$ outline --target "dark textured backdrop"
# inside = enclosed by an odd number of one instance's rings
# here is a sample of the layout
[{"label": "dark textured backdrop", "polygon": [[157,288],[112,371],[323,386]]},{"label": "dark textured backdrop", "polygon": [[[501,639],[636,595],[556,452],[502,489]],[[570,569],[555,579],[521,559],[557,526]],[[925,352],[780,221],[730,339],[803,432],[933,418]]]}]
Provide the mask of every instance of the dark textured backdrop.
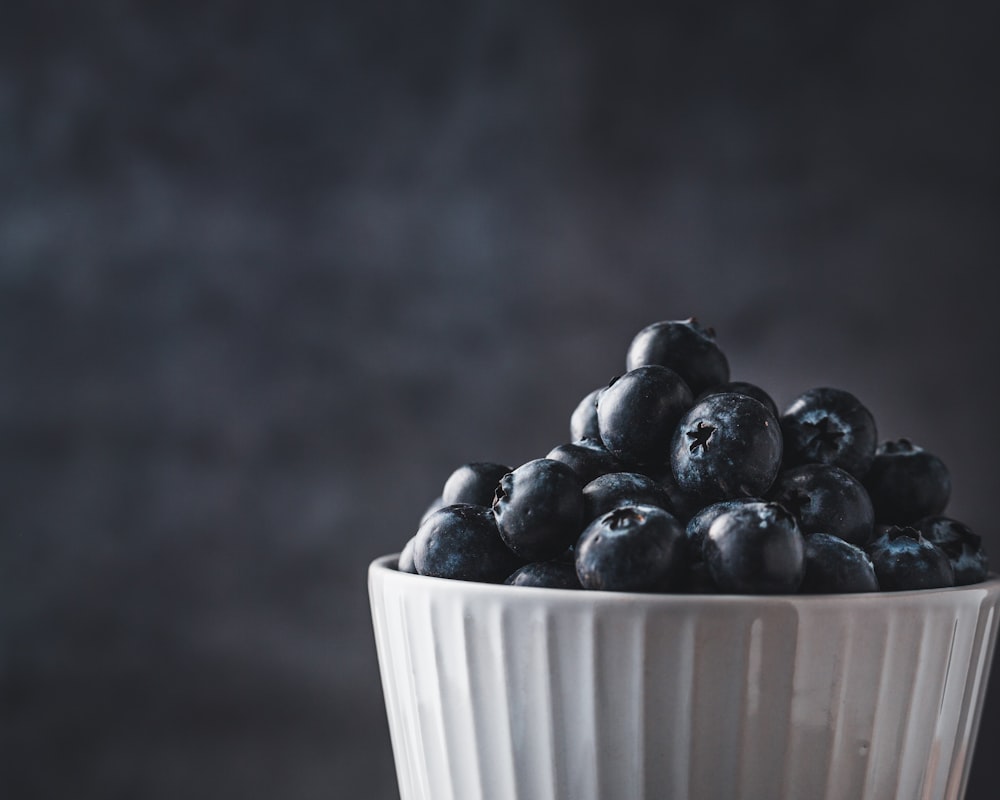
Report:
[{"label": "dark textured backdrop", "polygon": [[[568,438],[567,419],[580,396],[622,370],[626,343],[648,321],[694,315],[716,327],[737,378],[760,382],[783,403],[814,384],[842,385],[870,405],[885,437],[908,435],[946,459],[954,475],[953,513],[976,527],[999,562],[996,499],[1000,135],[996,5],[817,3],[718,8],[497,2],[292,5],[233,2],[5,3],[0,26],[0,710],[5,798],[392,799],[396,791],[367,606],[364,571],[371,557],[399,548],[450,470],[467,459],[522,463]],[[969,798],[992,799],[1000,782],[1000,685],[992,686]]]}]

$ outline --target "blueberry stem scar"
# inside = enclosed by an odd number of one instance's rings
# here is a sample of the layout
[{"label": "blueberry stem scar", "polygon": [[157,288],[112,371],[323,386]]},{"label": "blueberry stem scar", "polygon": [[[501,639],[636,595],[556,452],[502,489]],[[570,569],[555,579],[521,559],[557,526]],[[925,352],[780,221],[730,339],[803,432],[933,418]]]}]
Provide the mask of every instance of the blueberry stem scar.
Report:
[{"label": "blueberry stem scar", "polygon": [[693,453],[700,447],[706,451],[709,449],[709,441],[716,428],[701,421],[699,421],[695,430],[686,432],[686,436],[691,440],[689,451]]}]

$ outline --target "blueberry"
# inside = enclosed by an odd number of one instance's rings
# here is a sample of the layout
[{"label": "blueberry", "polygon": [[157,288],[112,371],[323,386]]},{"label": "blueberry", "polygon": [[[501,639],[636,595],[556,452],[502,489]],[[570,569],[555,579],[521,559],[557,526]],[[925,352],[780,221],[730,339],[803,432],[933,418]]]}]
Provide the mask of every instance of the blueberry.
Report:
[{"label": "blueberry", "polygon": [[680,421],[673,438],[671,449],[671,466],[678,486],[684,491],[710,501],[763,495],[771,487],[780,467],[782,452],[782,435],[776,420],[761,403],[745,395],[729,393],[709,396],[689,410]]},{"label": "blueberry", "polygon": [[939,515],[926,517],[914,523],[913,527],[920,531],[925,538],[937,546],[945,553],[952,565],[956,585],[974,584],[985,580],[989,571],[988,557],[982,547],[981,538],[966,525],[954,519]]},{"label": "blueberry", "polygon": [[572,441],[588,438],[600,438],[597,416],[597,403],[599,395],[603,392],[605,387],[599,387],[584,397],[579,403],[571,416],[570,425],[570,437]]},{"label": "blueberry", "polygon": [[854,545],[864,546],[872,536],[874,520],[872,503],[863,485],[847,472],[836,467],[819,464],[807,464],[780,472],[768,498],[781,504],[795,516],[803,534],[820,532],[835,535]]},{"label": "blueberry", "polygon": [[550,459],[536,459],[520,466],[501,478],[492,506],[502,539],[512,551],[528,561],[547,561],[563,553],[578,538],[584,522],[583,484],[576,472],[564,463]]},{"label": "blueberry", "polygon": [[505,583],[510,585],[536,587],[570,589],[582,589],[581,585],[577,575],[574,563],[567,563],[559,561],[531,562],[513,573],[506,579]]},{"label": "blueberry", "polygon": [[938,547],[929,541],[915,528],[902,526],[890,526],[879,536],[869,543],[866,549],[873,563],[881,590],[890,591],[941,588],[955,585],[954,572],[947,555]]},{"label": "blueberry", "polygon": [[513,470],[503,465],[474,461],[455,470],[424,514],[417,534],[406,542],[396,562],[400,572],[520,585],[647,591],[773,593],[802,592],[821,593],[932,588],[983,581],[990,567],[979,537],[961,523],[942,515],[951,494],[950,476],[942,460],[903,439],[878,445],[875,419],[855,395],[839,389],[817,388],[802,393],[780,417],[773,398],[757,384],[729,380],[729,365],[713,333],[692,319],[652,323],[632,338],[626,358],[627,373],[582,398],[570,416],[571,441]]},{"label": "blueberry", "polygon": [[441,496],[442,505],[467,504],[490,506],[498,483],[501,477],[510,471],[510,467],[490,462],[473,462],[461,466],[454,471],[445,482]]},{"label": "blueberry", "polygon": [[951,485],[949,472],[942,460],[904,438],[882,443],[877,450],[874,461],[864,481],[872,500],[877,521],[890,524],[908,524],[926,516],[940,515],[950,499]]},{"label": "blueberry", "polygon": [[636,505],[619,507],[592,521],[580,536],[576,550],[576,570],[583,588],[617,591],[667,591],[680,587],[685,569],[684,527],[668,512],[655,506]]},{"label": "blueberry", "polygon": [[710,395],[717,394],[732,393],[741,394],[751,397],[764,405],[777,420],[780,415],[776,404],[772,397],[764,390],[755,384],[739,381],[732,381],[715,386],[703,392],[695,399],[696,404]]},{"label": "blueberry", "polygon": [[668,367],[678,373],[693,392],[697,394],[729,380],[729,368],[727,359],[714,340],[714,331],[710,328],[702,328],[693,317],[684,321],[663,321],[647,326],[636,335],[629,346],[626,363],[629,371],[648,365],[658,365]]},{"label": "blueberry", "polygon": [[786,467],[809,463],[821,463],[839,467],[859,479],[863,479],[874,459],[877,440],[877,433],[874,418],[855,396],[843,390],[828,388],[816,388],[803,393],[788,408],[780,420],[784,439],[784,459]]},{"label": "blueberry", "polygon": [[864,550],[838,536],[822,533],[813,533],[805,537],[805,574],[800,588],[800,592],[816,594],[874,592],[880,590],[872,561]]},{"label": "blueberry", "polygon": [[758,498],[742,498],[738,499],[721,501],[707,506],[700,510],[689,519],[686,526],[686,534],[689,556],[692,562],[698,563],[703,560],[703,551],[704,539],[710,526],[718,516],[743,504],[753,502],[758,503],[763,501]]},{"label": "blueberry", "polygon": [[585,519],[590,521],[622,505],[653,505],[672,512],[672,506],[668,492],[663,486],[648,476],[637,473],[615,472],[602,475],[587,484],[583,490],[585,505]]},{"label": "blueberry", "polygon": [[680,418],[691,405],[692,397],[688,387],[677,373],[663,366],[642,366],[614,380],[602,393],[598,402],[598,417],[601,439],[608,450],[627,466],[661,466],[668,462],[672,435]]},{"label": "blueberry", "polygon": [[573,469],[585,484],[604,474],[621,471],[623,467],[616,457],[608,451],[600,439],[585,438],[572,443],[560,445],[554,448],[547,454],[546,458],[562,462]]},{"label": "blueberry", "polygon": [[719,515],[709,527],[703,546],[703,557],[714,582],[722,592],[757,594],[793,593],[798,590],[804,575],[804,544],[802,535],[793,516],[778,504],[749,502],[740,505]]},{"label": "blueberry", "polygon": [[413,556],[417,572],[422,575],[462,580],[500,583],[524,563],[502,541],[493,514],[489,508],[468,504],[458,504],[444,507],[430,515],[421,525],[415,537]]},{"label": "blueberry", "polygon": [[414,561],[414,552],[416,537],[415,535],[407,541],[398,557],[397,567],[398,571],[406,573],[416,574],[417,570]]}]

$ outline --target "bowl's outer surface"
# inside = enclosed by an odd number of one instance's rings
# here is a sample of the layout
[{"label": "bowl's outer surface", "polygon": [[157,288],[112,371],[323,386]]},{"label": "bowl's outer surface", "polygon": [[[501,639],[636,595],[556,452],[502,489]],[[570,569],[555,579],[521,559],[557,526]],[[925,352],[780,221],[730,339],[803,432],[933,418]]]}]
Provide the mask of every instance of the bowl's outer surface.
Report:
[{"label": "bowl's outer surface", "polygon": [[643,595],[527,588],[466,583],[398,573],[392,555],[371,564],[369,586],[376,643],[402,800],[631,800],[753,798],[776,800],[959,798],[964,792],[1000,617],[1000,577],[971,587],[932,591],[830,596],[757,596]]}]

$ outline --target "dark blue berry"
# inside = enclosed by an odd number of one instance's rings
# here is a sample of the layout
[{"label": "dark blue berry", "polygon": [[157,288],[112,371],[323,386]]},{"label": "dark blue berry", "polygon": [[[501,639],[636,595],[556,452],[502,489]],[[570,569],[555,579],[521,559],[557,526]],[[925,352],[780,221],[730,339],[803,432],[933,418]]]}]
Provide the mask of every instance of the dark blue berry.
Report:
[{"label": "dark blue berry", "polygon": [[820,532],[835,535],[855,545],[864,546],[872,536],[874,521],[872,503],[863,485],[847,472],[836,467],[820,464],[807,464],[780,472],[768,498],[781,504],[795,516],[803,534]]},{"label": "dark blue berry", "polygon": [[902,526],[889,526],[865,548],[872,560],[881,590],[890,591],[943,588],[955,585],[954,572],[947,555],[939,548],[928,540],[915,528]]},{"label": "dark blue berry", "polygon": [[680,421],[673,438],[671,452],[671,467],[678,486],[684,491],[702,498],[706,502],[741,497],[762,496],[771,486],[780,468],[782,452],[782,435],[776,420],[761,403],[745,395],[729,393],[709,396],[689,410]]},{"label": "dark blue berry", "polygon": [[444,507],[430,515],[420,527],[415,537],[413,557],[417,572],[422,575],[462,580],[500,583],[524,563],[502,541],[493,514],[489,508],[476,505],[459,504]]},{"label": "dark blue berry", "polygon": [[583,483],[574,470],[562,462],[549,459],[536,459],[520,466],[501,478],[492,506],[502,539],[512,551],[527,561],[547,561],[561,554],[577,539],[584,523]]},{"label": "dark blue berry", "polygon": [[987,555],[982,547],[981,537],[973,532],[968,526],[956,520],[943,516],[930,516],[917,521],[913,526],[929,541],[936,545],[945,553],[952,565],[956,585],[974,584],[985,580],[989,572],[989,564]]},{"label": "dark blue berry", "polygon": [[703,545],[703,556],[713,580],[721,591],[729,593],[768,594],[797,592],[804,576],[804,544],[802,535],[793,516],[778,504],[749,502],[738,506],[717,516],[710,526]]},{"label": "dark blue berry", "polygon": [[510,585],[548,588],[571,589],[581,589],[582,587],[576,573],[575,564],[555,560],[551,561],[530,563],[517,570],[506,579],[505,583]]},{"label": "dark blue berry", "polygon": [[696,403],[713,394],[733,393],[746,395],[762,403],[771,413],[778,420],[779,412],[776,404],[772,397],[764,390],[755,384],[741,381],[732,381],[718,385],[703,392],[695,399]]},{"label": "dark blue berry", "polygon": [[585,438],[572,443],[560,445],[554,448],[547,454],[546,458],[562,462],[573,469],[581,480],[585,484],[604,474],[622,471],[623,467],[621,463],[603,444],[600,439],[593,439]]},{"label": "dark blue berry", "polygon": [[738,499],[721,501],[707,506],[700,510],[689,519],[686,526],[686,536],[690,561],[697,563],[703,561],[703,550],[704,540],[710,526],[718,516],[742,504],[753,502],[758,503],[763,501],[758,498],[742,498]]},{"label": "dark blue berry", "polygon": [[874,461],[864,481],[872,500],[876,520],[881,523],[903,525],[911,523],[923,517],[938,515],[946,508],[951,492],[950,476],[947,468],[941,459],[917,446],[907,439],[883,442],[878,448]]},{"label": "dark blue berry", "polygon": [[785,468],[808,463],[820,463],[839,467],[859,479],[863,479],[874,459],[877,440],[877,433],[874,418],[855,396],[845,391],[831,388],[816,388],[803,393],[788,408],[780,420],[784,437],[784,454]]},{"label": "dark blue berry", "polygon": [[601,387],[591,392],[581,400],[572,414],[570,422],[570,435],[571,441],[577,441],[584,438],[599,439],[600,437],[597,416],[597,399],[605,387]]},{"label": "dark blue berry", "polygon": [[714,340],[714,331],[710,328],[703,328],[692,318],[684,321],[663,321],[647,326],[636,335],[629,346],[626,362],[628,371],[647,365],[658,365],[668,367],[679,374],[695,395],[729,380],[729,368],[727,359]]},{"label": "dark blue berry", "polygon": [[576,548],[576,570],[583,588],[617,591],[671,591],[682,586],[686,563],[683,527],[669,512],[655,506],[637,505],[619,507],[592,521],[581,535]]},{"label": "dark blue berry", "polygon": [[822,533],[813,533],[805,537],[805,574],[800,588],[800,592],[816,594],[874,592],[880,589],[871,559],[865,551],[838,536]]},{"label": "dark blue berry", "polygon": [[773,398],[756,384],[729,380],[729,365],[713,334],[692,319],[651,324],[634,336],[626,356],[627,373],[580,399],[570,418],[571,441],[514,470],[499,464],[473,462],[456,469],[421,519],[420,528],[399,553],[397,569],[432,576],[523,585],[644,591],[772,593],[803,592],[822,593],[933,588],[984,581],[990,568],[980,538],[961,523],[941,515],[950,498],[950,476],[942,460],[903,439],[878,446],[875,419],[852,393],[819,387],[801,394],[779,418]]},{"label": "dark blue berry", "polygon": [[587,484],[583,489],[586,510],[585,519],[591,521],[622,505],[653,505],[672,512],[672,507],[669,494],[663,486],[648,476],[637,473],[615,472],[602,475]]},{"label": "dark blue berry", "polygon": [[490,506],[497,486],[501,477],[510,471],[510,467],[490,462],[473,462],[461,466],[454,471],[445,482],[441,496],[442,505],[467,504]]},{"label": "dark blue berry", "polygon": [[629,372],[613,381],[601,395],[598,404],[598,416],[601,439],[608,450],[627,466],[662,466],[669,461],[671,439],[678,422],[686,410],[691,406],[692,398],[689,388],[675,371],[661,366],[643,366]]}]

